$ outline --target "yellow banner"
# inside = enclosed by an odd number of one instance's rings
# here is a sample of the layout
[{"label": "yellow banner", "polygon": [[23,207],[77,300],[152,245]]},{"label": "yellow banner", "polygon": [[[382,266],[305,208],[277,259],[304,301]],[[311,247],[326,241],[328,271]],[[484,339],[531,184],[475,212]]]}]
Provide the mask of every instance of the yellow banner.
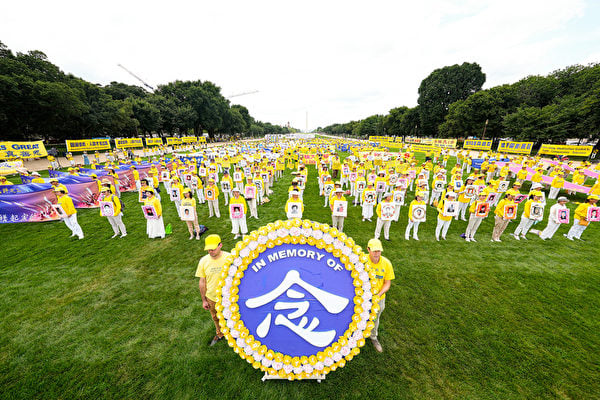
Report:
[{"label": "yellow banner", "polygon": [[198,142],[201,143],[206,143],[206,137],[202,136],[198,138]]},{"label": "yellow banner", "polygon": [[532,142],[524,142],[504,141],[500,141],[497,151],[502,152],[522,154],[530,154],[534,143]]},{"label": "yellow banner", "polygon": [[457,140],[458,139],[433,139],[433,145],[436,146],[444,148],[456,148]]},{"label": "yellow banner", "polygon": [[145,141],[147,146],[160,146],[163,144],[162,139],[163,138],[146,138]]},{"label": "yellow banner", "polygon": [[411,147],[413,152],[425,152],[423,153],[432,152],[440,153],[442,148],[431,145],[415,144],[414,144]]},{"label": "yellow banner", "polygon": [[180,138],[171,137],[167,137],[166,139],[167,141],[167,145],[178,145],[182,144],[182,139]]},{"label": "yellow banner", "polygon": [[19,158],[39,158],[47,156],[47,152],[44,145],[43,141],[25,142],[14,142],[2,141],[0,144],[0,159]]},{"label": "yellow banner", "polygon": [[492,140],[478,140],[468,139],[470,140],[465,140],[463,147],[464,149],[485,150],[490,150],[492,145]]},{"label": "yellow banner", "polygon": [[89,139],[85,140],[66,140],[67,151],[71,152],[74,151],[87,151],[104,150],[111,149],[110,143],[110,139]]},{"label": "yellow banner", "polygon": [[189,137],[182,137],[182,143],[193,143],[197,142],[197,137],[193,136]]},{"label": "yellow banner", "polygon": [[122,149],[126,148],[139,147],[143,147],[143,143],[142,138],[128,138],[124,139],[115,139],[115,143],[117,148]]},{"label": "yellow banner", "polygon": [[557,155],[572,156],[581,156],[586,157],[590,155],[593,149],[593,146],[561,145],[543,144],[542,145],[538,153],[541,154]]}]

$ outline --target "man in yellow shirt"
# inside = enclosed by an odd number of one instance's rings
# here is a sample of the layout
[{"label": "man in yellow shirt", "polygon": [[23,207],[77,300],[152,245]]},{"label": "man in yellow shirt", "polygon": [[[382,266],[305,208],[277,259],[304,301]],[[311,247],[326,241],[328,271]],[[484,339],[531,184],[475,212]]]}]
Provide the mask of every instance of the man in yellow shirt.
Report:
[{"label": "man in yellow shirt", "polygon": [[225,263],[226,258],[231,254],[222,250],[222,243],[219,235],[214,234],[206,236],[204,250],[209,253],[201,258],[196,271],[195,276],[199,278],[199,288],[201,295],[203,308],[209,311],[214,322],[216,333],[209,345],[212,346],[224,337],[223,333],[221,332],[215,306],[218,296],[216,292],[221,273],[222,268]]},{"label": "man in yellow shirt", "polygon": [[60,188],[54,190],[58,199],[58,203],[61,207],[66,215],[66,216],[61,217],[67,226],[72,232],[72,237],[77,235],[80,240],[84,238],[84,235],[80,226],[77,220],[77,212],[75,208],[72,200],[66,193],[65,189]]},{"label": "man in yellow shirt", "polygon": [[381,255],[383,250],[381,242],[379,239],[371,239],[368,243],[367,248],[369,256],[368,266],[375,272],[375,283],[373,287],[374,292],[379,298],[379,309],[374,324],[375,324],[370,337],[375,348],[379,352],[383,351],[382,346],[378,339],[378,330],[381,314],[385,308],[385,294],[390,288],[391,282],[395,277],[393,266],[389,260]]},{"label": "man in yellow shirt", "polygon": [[0,185],[13,185],[13,183],[7,180],[8,179],[4,176],[0,176]]},{"label": "man in yellow shirt", "polygon": [[588,209],[591,207],[596,207],[596,204],[600,198],[596,195],[588,195],[586,202],[582,203],[576,208],[575,213],[573,220],[573,224],[568,233],[563,235],[571,241],[575,238],[582,241],[581,236],[584,230],[586,229],[590,222],[588,218]]},{"label": "man in yellow shirt", "polygon": [[36,171],[35,171],[30,174],[34,177],[31,182],[32,183],[45,183],[44,179],[40,177],[42,176]]}]

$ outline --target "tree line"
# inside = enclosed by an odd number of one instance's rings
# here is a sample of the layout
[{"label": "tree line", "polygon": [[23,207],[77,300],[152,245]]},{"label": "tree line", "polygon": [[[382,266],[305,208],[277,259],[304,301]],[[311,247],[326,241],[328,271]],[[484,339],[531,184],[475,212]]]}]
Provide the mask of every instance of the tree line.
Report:
[{"label": "tree line", "polygon": [[511,84],[506,84],[482,90],[486,77],[477,63],[464,63],[436,69],[421,82],[418,91],[418,105],[414,107],[400,107],[391,109],[387,115],[374,115],[361,120],[335,124],[319,129],[329,134],[362,136],[377,135],[464,138],[470,137],[494,139],[499,138],[512,138],[519,141],[529,141],[549,143],[563,143],[568,139],[597,140],[600,136],[600,64],[574,65],[553,72],[545,76],[529,76]]},{"label": "tree line", "polygon": [[65,73],[52,63],[43,52],[36,50],[15,54],[0,41],[0,131],[4,140],[22,140],[43,139],[50,142],[97,137],[130,137],[154,134],[164,136],[192,134],[198,136],[205,132],[212,138],[218,133],[240,136],[287,133],[295,130],[254,119],[246,107],[230,103],[221,93],[221,88],[209,81],[176,81],[161,85],[152,93],[138,86],[115,82],[102,86]]}]

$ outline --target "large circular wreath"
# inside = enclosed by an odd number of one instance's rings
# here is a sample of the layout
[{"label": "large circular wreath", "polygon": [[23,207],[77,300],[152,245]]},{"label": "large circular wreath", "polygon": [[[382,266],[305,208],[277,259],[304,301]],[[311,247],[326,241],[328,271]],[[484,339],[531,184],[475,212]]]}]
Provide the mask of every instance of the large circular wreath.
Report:
[{"label": "large circular wreath", "polygon": [[[277,376],[291,380],[308,378],[312,376],[321,376],[342,367],[360,352],[360,347],[364,346],[366,338],[370,336],[379,307],[379,297],[373,293],[375,274],[368,265],[368,255],[350,238],[329,225],[307,220],[295,219],[271,223],[251,233],[238,242],[227,258],[222,270],[217,293],[218,297],[216,307],[220,326],[230,347],[255,368]],[[263,251],[285,243],[290,244],[309,244],[326,251],[340,260],[353,279],[355,295],[354,300],[354,313],[347,329],[336,342],[315,354],[294,357],[271,350],[251,335],[240,316],[238,301],[239,286],[245,270]]]}]

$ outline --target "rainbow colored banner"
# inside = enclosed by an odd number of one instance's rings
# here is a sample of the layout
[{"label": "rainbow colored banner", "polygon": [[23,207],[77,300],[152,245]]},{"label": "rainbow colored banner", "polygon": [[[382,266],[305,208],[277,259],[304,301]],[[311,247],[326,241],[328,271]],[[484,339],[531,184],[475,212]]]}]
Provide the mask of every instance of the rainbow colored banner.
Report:
[{"label": "rainbow colored banner", "polygon": [[39,222],[56,220],[60,219],[58,215],[51,206],[57,202],[57,198],[50,184],[31,184],[29,185],[17,185],[20,186],[32,186],[28,192],[15,194],[0,194],[0,224],[5,223]]}]

